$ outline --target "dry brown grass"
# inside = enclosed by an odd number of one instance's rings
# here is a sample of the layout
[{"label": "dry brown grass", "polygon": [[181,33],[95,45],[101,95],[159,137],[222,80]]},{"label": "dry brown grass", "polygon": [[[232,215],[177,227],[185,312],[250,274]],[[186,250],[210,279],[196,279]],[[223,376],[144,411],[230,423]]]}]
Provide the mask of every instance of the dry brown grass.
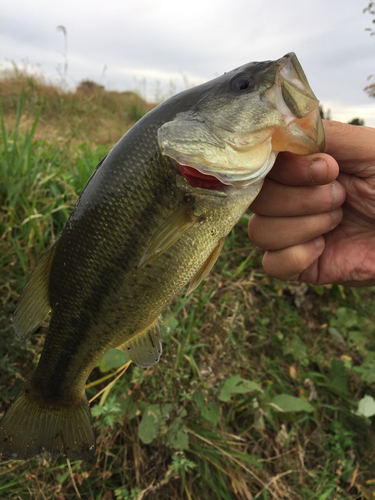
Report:
[{"label": "dry brown grass", "polygon": [[82,81],[75,90],[65,90],[59,86],[48,82],[41,74],[29,72],[14,66],[13,70],[4,73],[0,79],[0,95],[6,126],[9,130],[13,129],[15,124],[17,103],[22,99],[23,103],[23,112],[21,120],[21,128],[27,130],[33,122],[37,113],[41,107],[41,115],[35,136],[35,140],[44,139],[48,142],[53,142],[57,140],[60,144],[75,146],[83,142],[112,145],[116,143],[129,128],[142,116],[154,107],[133,91],[108,91],[104,87],[89,80]]}]

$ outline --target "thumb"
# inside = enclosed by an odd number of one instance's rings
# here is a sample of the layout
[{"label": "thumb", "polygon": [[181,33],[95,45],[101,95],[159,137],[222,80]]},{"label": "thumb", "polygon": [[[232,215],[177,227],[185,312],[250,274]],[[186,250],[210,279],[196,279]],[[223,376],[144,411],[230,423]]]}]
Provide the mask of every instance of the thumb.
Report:
[{"label": "thumb", "polygon": [[323,120],[323,124],[326,136],[326,143],[325,152],[334,157],[339,164],[341,171],[351,174],[359,174],[364,170],[368,169],[372,163],[372,169],[363,174],[364,178],[374,174],[375,168],[375,128],[360,126],[355,126],[340,122]]}]

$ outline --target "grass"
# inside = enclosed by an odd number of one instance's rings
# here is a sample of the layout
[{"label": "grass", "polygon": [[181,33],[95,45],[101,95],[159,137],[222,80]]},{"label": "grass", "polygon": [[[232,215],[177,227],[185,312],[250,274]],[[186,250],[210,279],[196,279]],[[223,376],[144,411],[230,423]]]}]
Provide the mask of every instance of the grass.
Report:
[{"label": "grass", "polygon": [[[187,297],[183,294],[166,309],[163,320],[164,352],[160,363],[146,370],[127,364],[119,351],[109,351],[90,376],[87,386],[97,435],[97,449],[93,462],[72,461],[72,472],[82,498],[95,500],[166,499],[338,499],[374,499],[375,488],[374,418],[357,416],[358,403],[375,396],[374,288],[359,290],[334,286],[316,287],[273,280],[264,274],[261,264],[262,253],[250,245],[247,236],[248,214],[243,217],[228,238],[213,272],[195,292]],[[120,136],[149,107],[133,94],[108,92],[88,82],[75,92],[67,92],[17,72],[0,81],[2,107],[0,143],[0,264],[0,356],[0,411],[4,412],[36,364],[42,348],[47,324],[22,344],[14,338],[10,320],[18,295],[37,260],[59,233],[94,167]],[[42,455],[26,462],[6,460],[0,464],[0,497],[10,499],[62,499],[77,498],[65,460]],[[107,132],[100,130],[104,119]],[[122,373],[116,383],[107,385]]]},{"label": "grass", "polygon": [[30,74],[16,67],[11,71],[5,74],[0,80],[0,94],[2,102],[3,114],[8,124],[14,128],[16,120],[16,111],[20,96],[24,104],[24,111],[21,122],[22,126],[28,127],[43,107],[37,130],[35,132],[35,139],[45,139],[50,143],[55,142],[63,149],[70,146],[78,146],[83,142],[91,142],[97,144],[112,144],[118,141],[130,126],[154,106],[145,102],[139,95],[131,91],[120,92],[114,91],[107,91],[101,86],[90,81],[82,81],[75,91],[65,91],[61,88],[45,81],[41,74]]}]

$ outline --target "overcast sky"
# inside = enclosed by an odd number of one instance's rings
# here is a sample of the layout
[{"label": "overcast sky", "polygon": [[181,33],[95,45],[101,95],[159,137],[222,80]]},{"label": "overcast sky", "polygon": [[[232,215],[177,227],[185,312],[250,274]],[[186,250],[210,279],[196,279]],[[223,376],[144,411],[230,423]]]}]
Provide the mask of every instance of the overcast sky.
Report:
[{"label": "overcast sky", "polygon": [[355,117],[363,118],[367,125],[375,126],[375,99],[370,99],[363,90],[368,83],[367,79],[375,70],[375,38],[364,29],[372,26],[372,17],[362,10],[370,3],[366,0],[204,0],[99,0],[0,0],[0,70],[6,68],[13,60],[18,66],[26,61],[31,66],[37,66],[51,80],[59,83],[64,65],[64,35],[56,26],[63,25],[67,31],[67,44],[66,59],[68,63],[67,79],[70,86],[75,86],[83,79],[91,79],[113,90],[135,90],[151,99],[213,78],[236,67],[252,61],[274,60],[291,51],[296,53],[314,91],[326,110],[330,108],[333,119],[347,121]]}]

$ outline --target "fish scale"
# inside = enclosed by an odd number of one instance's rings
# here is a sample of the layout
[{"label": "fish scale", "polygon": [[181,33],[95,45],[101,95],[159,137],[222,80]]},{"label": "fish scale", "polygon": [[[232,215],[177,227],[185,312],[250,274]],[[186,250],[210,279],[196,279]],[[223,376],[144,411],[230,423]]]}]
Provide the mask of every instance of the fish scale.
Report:
[{"label": "fish scale", "polygon": [[19,337],[24,340],[36,330],[50,309],[52,314],[43,350],[38,365],[0,422],[0,451],[9,457],[27,459],[45,449],[55,456],[62,454],[72,459],[90,459],[95,451],[95,439],[85,388],[87,377],[107,350],[114,347],[122,350],[139,366],[146,367],[158,361],[162,350],[159,317],[166,305],[189,283],[188,293],[195,289],[211,269],[220,253],[225,238],[256,196],[279,151],[310,153],[323,150],[324,138],[317,102],[294,53],[278,60],[245,65],[204,84],[185,91],[167,100],[145,116],[126,134],[100,163],[88,182],[57,241],[40,260],[21,294],[14,316],[14,327]]}]

